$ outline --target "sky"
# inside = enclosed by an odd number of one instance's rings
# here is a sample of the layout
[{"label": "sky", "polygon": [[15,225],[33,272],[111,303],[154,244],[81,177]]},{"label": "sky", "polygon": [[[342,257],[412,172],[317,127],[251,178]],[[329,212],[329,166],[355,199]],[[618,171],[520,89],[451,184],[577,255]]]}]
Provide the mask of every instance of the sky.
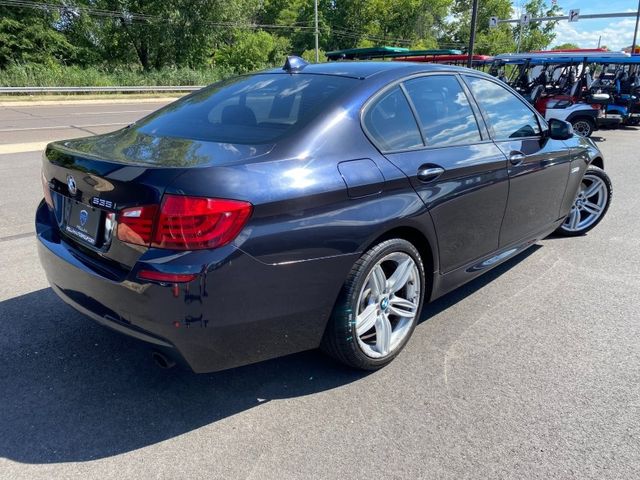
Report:
[{"label": "sky", "polygon": [[[589,19],[571,23],[565,20],[558,22],[555,29],[556,37],[551,46],[569,42],[578,44],[582,48],[597,48],[599,36],[602,36],[601,45],[613,50],[620,50],[631,45],[635,26],[635,18],[613,18],[611,19]],[[567,15],[570,9],[580,9],[580,14],[611,13],[635,11],[638,5],[637,0],[558,0],[558,4]],[[524,0],[514,0],[513,4],[515,10]],[[547,5],[551,5],[551,0],[547,0]],[[640,39],[636,42],[640,43]]]}]

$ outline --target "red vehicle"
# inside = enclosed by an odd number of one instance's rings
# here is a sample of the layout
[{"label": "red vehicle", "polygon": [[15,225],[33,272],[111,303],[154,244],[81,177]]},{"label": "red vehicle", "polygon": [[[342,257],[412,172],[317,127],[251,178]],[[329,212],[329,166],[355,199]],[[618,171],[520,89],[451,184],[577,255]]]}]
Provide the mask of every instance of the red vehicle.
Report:
[{"label": "red vehicle", "polygon": [[[396,57],[392,60],[397,61],[402,61],[421,62],[443,64],[449,65],[466,66],[468,61],[468,54],[455,54],[453,55],[412,55]],[[494,57],[486,55],[472,55],[472,65],[475,66],[489,65],[493,62]]]},{"label": "red vehicle", "polygon": [[500,68],[506,65],[512,65],[511,74],[506,81],[533,104],[538,111],[548,119],[554,118],[571,123],[576,134],[587,137],[600,127],[621,125],[623,116],[609,111],[610,95],[591,91],[592,79],[588,67],[589,63],[599,63],[604,60],[620,59],[614,51],[606,55],[584,56],[582,51],[580,56],[567,53],[544,54],[546,53],[506,54],[497,56],[494,69]]}]

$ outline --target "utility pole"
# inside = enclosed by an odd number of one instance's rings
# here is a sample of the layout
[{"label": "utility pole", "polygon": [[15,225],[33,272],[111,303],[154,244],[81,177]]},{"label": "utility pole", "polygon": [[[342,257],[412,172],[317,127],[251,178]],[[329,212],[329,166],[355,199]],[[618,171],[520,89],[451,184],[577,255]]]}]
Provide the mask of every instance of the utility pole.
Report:
[{"label": "utility pole", "polygon": [[314,34],[315,38],[315,59],[316,63],[319,63],[319,39],[318,16],[318,0],[314,0],[314,6],[315,28]]},{"label": "utility pole", "polygon": [[478,0],[473,0],[470,35],[468,52],[467,67],[470,68],[472,67],[472,63],[473,57],[474,47],[476,31],[477,18],[478,8]]},{"label": "utility pole", "polygon": [[635,56],[635,51],[637,36],[639,23],[640,21],[640,0],[639,0],[638,5],[638,10],[636,13],[636,20],[634,34],[633,41],[631,49],[631,54]]}]

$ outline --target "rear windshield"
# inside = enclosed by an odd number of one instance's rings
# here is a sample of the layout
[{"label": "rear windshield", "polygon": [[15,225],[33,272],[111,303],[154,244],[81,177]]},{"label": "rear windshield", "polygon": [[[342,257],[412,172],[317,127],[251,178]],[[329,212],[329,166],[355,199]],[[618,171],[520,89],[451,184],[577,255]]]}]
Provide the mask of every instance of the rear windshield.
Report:
[{"label": "rear windshield", "polygon": [[215,84],[172,104],[137,123],[138,130],[149,135],[176,137],[206,141],[247,144],[270,143],[308,122],[329,102],[342,96],[357,83],[355,79],[337,76],[304,74],[260,74],[247,77],[239,77]]}]

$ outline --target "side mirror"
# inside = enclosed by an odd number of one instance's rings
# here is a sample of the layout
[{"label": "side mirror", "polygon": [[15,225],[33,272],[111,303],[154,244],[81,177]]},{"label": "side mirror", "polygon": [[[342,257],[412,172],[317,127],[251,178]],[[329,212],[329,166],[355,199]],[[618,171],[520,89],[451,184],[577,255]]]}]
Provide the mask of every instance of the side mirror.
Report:
[{"label": "side mirror", "polygon": [[549,125],[549,137],[556,140],[566,140],[574,136],[574,132],[571,124],[565,121],[557,119],[550,119],[548,123]]}]

